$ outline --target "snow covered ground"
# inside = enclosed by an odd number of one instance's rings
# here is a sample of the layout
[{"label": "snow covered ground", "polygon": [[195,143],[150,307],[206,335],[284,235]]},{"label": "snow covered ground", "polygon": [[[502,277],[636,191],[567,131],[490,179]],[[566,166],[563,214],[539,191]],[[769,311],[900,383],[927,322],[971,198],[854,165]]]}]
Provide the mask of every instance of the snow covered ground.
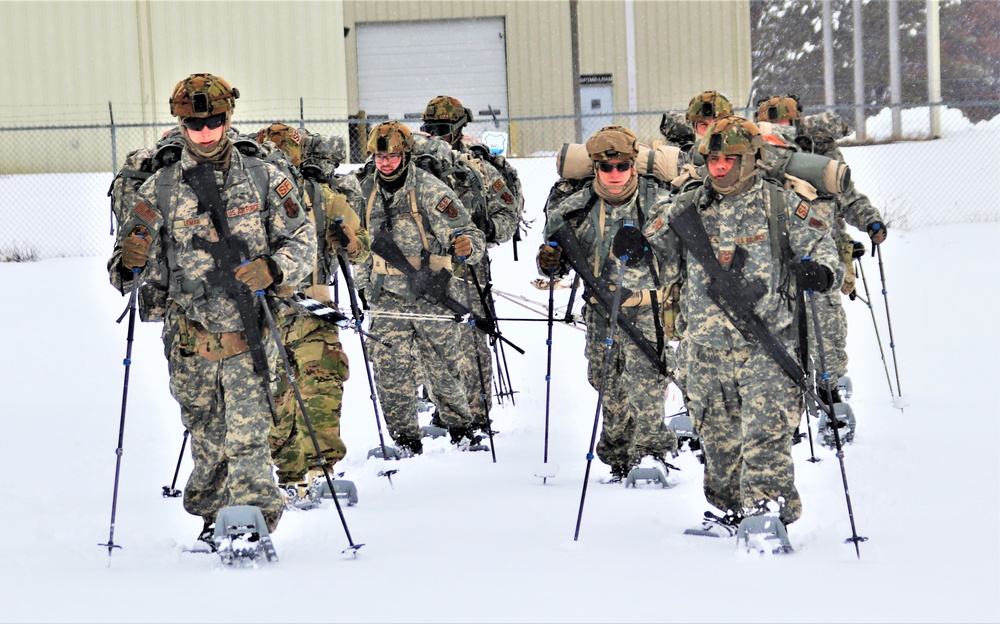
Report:
[{"label": "snow covered ground", "polygon": [[[376,474],[383,464],[365,457],[378,438],[357,336],[341,334],[354,368],[345,392],[343,434],[350,453],[338,467],[358,485],[360,503],[343,509],[354,542],[366,544],[354,560],[340,554],[349,545],[334,505],[285,515],[273,538],[281,563],[258,570],[223,569],[214,556],[182,554],[202,525],[160,490],[171,481],[183,436],[177,406],[169,394],[158,325],[137,325],[125,433],[113,559],[97,544],[108,540],[127,327],[113,323],[126,302],[107,283],[104,256],[0,265],[6,305],[0,308],[5,452],[0,455],[0,533],[6,541],[0,556],[0,622],[502,621],[996,622],[1000,617],[997,581],[1000,576],[1000,472],[997,397],[1000,291],[995,259],[1000,223],[895,228],[892,221],[883,255],[896,350],[891,350],[877,259],[863,260],[889,373],[897,363],[907,409],[894,409],[869,310],[861,301],[848,302],[850,367],[859,432],[844,457],[858,533],[869,538],[855,557],[838,459],[818,444],[819,463],[810,463],[808,443],[793,448],[805,515],[788,529],[796,554],[780,557],[737,553],[734,541],[684,536],[708,507],[701,492],[701,468],[690,452],[678,456],[670,490],[601,485],[608,468],[594,461],[578,542],[573,537],[597,395],[586,382],[582,332],[561,324],[554,328],[549,460],[560,472],[545,484],[533,475],[542,459],[545,416],[545,322],[501,322],[505,335],[528,353],[506,352],[516,403],[495,407],[497,464],[485,453],[460,453],[441,440],[429,442],[423,456],[399,462],[393,488]],[[875,199],[894,196],[900,216],[923,205],[936,186],[914,166],[891,167],[898,145],[845,149],[859,186]],[[508,246],[493,252],[497,288],[545,304],[546,293],[529,286],[541,226],[538,220],[514,263]],[[996,144],[1000,128],[995,121],[938,141],[917,144],[937,170],[972,139]],[[516,161],[527,191],[529,217],[537,217],[555,173],[552,158]],[[950,185],[947,201],[987,208],[998,200],[974,191],[998,173],[985,157],[980,169],[952,173],[977,177],[979,185]],[[500,298],[501,317],[543,318]],[[104,211],[104,192],[79,202]],[[179,486],[191,468],[184,458]],[[568,291],[561,290],[556,305],[565,305]]]}]

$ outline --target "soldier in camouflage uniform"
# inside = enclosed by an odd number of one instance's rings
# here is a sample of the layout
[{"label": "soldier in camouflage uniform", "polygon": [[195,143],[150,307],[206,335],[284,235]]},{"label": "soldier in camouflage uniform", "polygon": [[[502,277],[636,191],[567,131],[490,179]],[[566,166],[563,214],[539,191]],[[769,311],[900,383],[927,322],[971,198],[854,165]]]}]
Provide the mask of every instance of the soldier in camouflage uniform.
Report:
[{"label": "soldier in camouflage uniform", "polygon": [[[370,240],[366,231],[360,227],[360,213],[364,203],[355,176],[336,177],[332,172],[340,162],[320,162],[345,155],[344,140],[339,137],[328,137],[276,123],[259,131],[255,140],[261,143],[271,141],[287,156],[293,166],[303,173],[303,197],[316,227],[317,239],[317,261],[310,274],[296,288],[314,300],[333,306],[329,283],[339,269],[337,255],[343,247],[351,263],[357,264],[365,261],[370,254]],[[344,383],[349,377],[349,361],[341,346],[338,327],[313,315],[287,308],[287,322],[282,324],[281,333],[322,454],[331,468],[346,455],[346,446],[340,436],[340,422]],[[279,423],[272,428],[269,440],[280,487],[290,505],[308,497],[315,479],[323,477],[316,450],[293,391],[282,373],[276,394]],[[328,145],[331,149],[323,150],[317,144]],[[347,247],[342,246],[344,236],[348,242]],[[290,286],[284,294],[296,289]]]},{"label": "soldier in camouflage uniform", "polygon": [[[171,114],[176,116],[186,144],[179,163],[161,169],[144,183],[119,235],[120,251],[108,262],[111,281],[122,293],[130,287],[134,268],[143,269],[139,278],[167,292],[163,339],[169,364],[171,392],[180,404],[183,424],[190,433],[193,469],[184,491],[184,509],[206,521],[200,539],[210,540],[217,511],[232,504],[258,506],[272,532],[277,525],[285,505],[272,479],[268,435],[272,421],[266,380],[256,373],[236,301],[226,292],[206,280],[217,264],[202,246],[219,240],[219,233],[182,173],[204,163],[212,163],[233,236],[247,245],[249,255],[233,274],[253,292],[302,281],[313,267],[316,248],[315,229],[292,183],[274,166],[244,156],[234,149],[228,131],[237,93],[226,81],[209,74],[194,74],[175,85],[170,101]],[[273,341],[264,336],[271,370],[277,357]]]},{"label": "soldier in camouflage uniform", "polygon": [[[733,115],[711,123],[698,148],[707,161],[709,176],[693,189],[686,189],[651,219],[645,233],[651,246],[663,257],[666,282],[681,281],[680,312],[676,327],[687,345],[681,367],[686,369],[687,405],[704,450],[704,491],[708,502],[726,513],[721,524],[709,524],[706,530],[723,526],[731,536],[742,517],[776,511],[782,523],[789,524],[801,516],[802,505],[795,487],[791,447],[803,408],[802,391],[758,343],[743,336],[707,293],[711,278],[699,261],[688,253],[668,226],[672,218],[692,205],[696,206],[720,265],[726,270],[732,263],[738,246],[748,254],[743,272],[749,282],[757,280],[766,287],[755,309],[770,331],[794,355],[796,330],[794,325],[796,288],[824,291],[838,287],[843,275],[827,222],[796,195],[762,179],[756,168],[763,142],[757,126]],[[782,210],[787,216],[790,258],[812,257],[811,261],[785,264],[771,242],[768,210]]]},{"label": "soldier in camouflage uniform", "polygon": [[[868,232],[873,244],[884,242],[887,231],[878,209],[873,206],[867,196],[859,192],[851,181],[846,192],[836,195],[832,207],[833,212],[831,236],[837,245],[840,259],[845,272],[844,282],[839,293],[834,291],[818,295],[816,310],[822,333],[826,368],[834,384],[847,373],[848,357],[846,348],[847,336],[847,320],[841,293],[854,297],[856,284],[852,260],[864,254],[864,247],[846,232],[846,223]],[[802,124],[801,109],[797,97],[788,95],[778,95],[760,101],[756,119],[774,124],[775,129],[807,151],[845,162],[833,136],[839,138],[847,130],[843,120],[833,113],[810,116],[808,124]],[[814,325],[810,320],[808,327],[811,353],[818,354],[818,346],[815,340]],[[831,391],[833,403],[842,401],[835,384]],[[817,388],[822,398],[827,399],[825,386],[821,384]],[[813,358],[818,370],[818,357]]]},{"label": "soldier in camouflage uniform", "polygon": [[[488,249],[512,240],[517,231],[523,204],[519,188],[515,191],[510,188],[501,172],[484,158],[481,151],[472,149],[475,143],[463,137],[462,130],[471,119],[471,113],[458,99],[442,95],[434,98],[428,103],[422,116],[423,124],[420,129],[447,142],[468,163],[475,169],[482,180],[481,188],[459,195],[460,202],[470,211],[473,222],[484,234]],[[477,428],[485,433],[490,425],[488,414],[492,404],[491,388],[493,373],[491,338],[468,324],[461,328],[464,344],[475,344],[476,351],[464,348],[461,354],[461,368],[468,382],[467,394]],[[491,298],[487,290],[491,283],[490,257],[484,252],[482,259],[474,265],[464,264],[456,269],[454,277],[469,280],[474,296],[471,301],[473,312],[486,318],[493,317],[493,309],[486,310],[483,301]],[[499,155],[500,162],[510,167]]]},{"label": "soldier in camouflage uniform", "polygon": [[[676,192],[690,180],[704,178],[706,174],[704,164],[704,159],[697,151],[698,142],[703,138],[708,127],[715,120],[732,114],[732,106],[729,100],[725,95],[713,90],[703,92],[695,96],[690,100],[686,114],[687,121],[693,134],[693,141],[686,143],[687,149],[683,161],[679,163],[681,173],[670,183]],[[673,128],[677,122],[668,119],[664,115],[664,123],[668,123],[668,132],[675,137],[680,136],[680,132]]]},{"label": "soldier in camouflage uniform", "polygon": [[[376,382],[388,429],[396,444],[414,453],[423,452],[417,413],[417,386],[425,374],[433,388],[439,421],[449,430],[453,444],[478,442],[473,433],[473,417],[466,392],[467,382],[460,368],[462,345],[459,327],[451,322],[420,317],[428,315],[452,315],[448,308],[418,295],[407,276],[373,252],[366,283],[357,282],[357,288],[365,290],[372,317],[371,329],[393,346],[374,345],[372,353],[376,375]],[[374,127],[369,136],[368,151],[374,155],[375,174],[361,184],[367,199],[361,221],[375,241],[380,237],[390,237],[415,268],[451,271],[460,256],[473,265],[480,261],[485,251],[485,239],[453,191],[432,175],[415,166],[411,159],[413,138],[407,125],[391,120]],[[464,291],[456,280],[449,280],[449,295],[459,301],[465,301]]]},{"label": "soldier in camouflage uniform", "polygon": [[[635,135],[625,127],[611,126],[601,129],[588,140],[586,147],[593,164],[595,177],[591,183],[559,204],[548,216],[546,238],[566,223],[573,228],[584,252],[593,263],[595,275],[617,281],[619,260],[610,252],[612,240],[620,228],[627,224],[641,229],[657,206],[668,201],[669,193],[638,173],[635,167],[638,145]],[[677,450],[677,437],[664,423],[665,392],[669,382],[630,339],[624,336],[612,345],[611,361],[602,399],[603,424],[596,455],[611,468],[611,482],[619,482],[647,455],[667,467],[665,458]],[[672,366],[672,352],[665,342],[660,320],[664,284],[658,262],[650,255],[649,260],[625,269],[623,286],[635,294],[622,303],[622,311]],[[588,381],[596,389],[600,388],[608,320],[601,308],[589,302],[584,312],[587,334]],[[548,275],[552,270],[558,278],[568,271],[559,246],[543,245],[539,250],[537,260],[540,275]]]}]

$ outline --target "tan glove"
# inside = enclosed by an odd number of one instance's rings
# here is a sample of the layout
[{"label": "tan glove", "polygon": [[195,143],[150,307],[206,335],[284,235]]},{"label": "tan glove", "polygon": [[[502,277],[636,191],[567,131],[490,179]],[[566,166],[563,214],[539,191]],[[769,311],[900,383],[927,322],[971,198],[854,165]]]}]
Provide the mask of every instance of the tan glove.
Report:
[{"label": "tan glove", "polygon": [[136,268],[143,268],[146,264],[148,260],[150,246],[151,242],[146,229],[140,226],[135,228],[131,234],[123,241],[121,259],[124,266],[129,269]]},{"label": "tan glove", "polygon": [[327,231],[327,241],[330,246],[334,248],[342,247],[346,249],[350,257],[356,257],[359,251],[359,242],[354,227],[342,221],[338,223],[333,221]]},{"label": "tan glove", "polygon": [[560,262],[562,255],[562,250],[558,245],[554,246],[545,244],[541,246],[538,253],[538,266],[544,271],[553,271],[560,269]]},{"label": "tan glove", "polygon": [[266,258],[260,257],[242,265],[236,269],[235,276],[238,280],[246,284],[253,291],[262,291],[275,282],[269,268],[268,263]]},{"label": "tan glove", "polygon": [[468,258],[472,253],[472,241],[466,234],[461,234],[451,239],[454,246],[454,254],[459,257]]}]

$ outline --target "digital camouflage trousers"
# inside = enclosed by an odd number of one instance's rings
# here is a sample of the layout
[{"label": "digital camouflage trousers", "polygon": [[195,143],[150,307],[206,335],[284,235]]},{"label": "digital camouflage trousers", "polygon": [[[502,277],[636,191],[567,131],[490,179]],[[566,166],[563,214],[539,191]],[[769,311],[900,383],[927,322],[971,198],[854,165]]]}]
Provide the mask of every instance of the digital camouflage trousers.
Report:
[{"label": "digital camouflage trousers", "polygon": [[[268,436],[272,420],[262,377],[253,370],[252,355],[247,352],[212,362],[182,346],[182,340],[172,340],[168,350],[171,393],[180,405],[183,424],[190,433],[190,446],[193,468],[184,490],[184,507],[189,513],[203,517],[206,522],[213,522],[219,510],[232,505],[250,505],[260,508],[271,532],[276,528],[284,507],[284,502],[272,478]],[[273,342],[264,336],[271,365],[277,357]]]},{"label": "digital camouflage trousers", "polygon": [[[730,510],[748,515],[758,513],[770,503],[779,505],[781,522],[788,525],[800,517],[802,509],[801,501],[794,484],[794,470],[791,448],[803,409],[801,391],[762,348],[748,346],[722,350],[689,343],[685,349],[686,387],[689,413],[693,420],[696,433],[701,439],[705,462],[704,493],[709,503],[723,511]],[[786,340],[786,349],[792,345]]]}]

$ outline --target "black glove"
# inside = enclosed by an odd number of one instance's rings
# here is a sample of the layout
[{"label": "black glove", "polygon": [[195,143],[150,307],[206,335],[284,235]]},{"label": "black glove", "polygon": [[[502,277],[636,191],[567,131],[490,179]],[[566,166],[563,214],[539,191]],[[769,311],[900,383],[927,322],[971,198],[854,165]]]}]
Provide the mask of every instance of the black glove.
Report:
[{"label": "black glove", "polygon": [[792,266],[796,277],[796,283],[799,289],[818,292],[824,292],[828,290],[831,285],[833,278],[832,272],[826,267],[812,260],[803,260],[802,262]]},{"label": "black glove", "polygon": [[484,235],[486,243],[493,243],[496,239],[496,228],[489,216],[484,214],[480,214],[474,214],[472,219],[474,224]]},{"label": "black glove", "polygon": [[868,225],[867,231],[874,246],[880,244],[886,239],[887,233],[887,227],[881,221],[876,221]]},{"label": "black glove", "polygon": [[857,241],[853,241],[853,245],[852,258],[857,259],[863,257],[866,251],[866,250],[862,242]]},{"label": "black glove", "polygon": [[640,230],[634,226],[626,225],[619,229],[614,238],[612,246],[614,255],[619,258],[626,258],[626,264],[630,267],[635,267],[642,261],[648,248],[646,241]]}]

